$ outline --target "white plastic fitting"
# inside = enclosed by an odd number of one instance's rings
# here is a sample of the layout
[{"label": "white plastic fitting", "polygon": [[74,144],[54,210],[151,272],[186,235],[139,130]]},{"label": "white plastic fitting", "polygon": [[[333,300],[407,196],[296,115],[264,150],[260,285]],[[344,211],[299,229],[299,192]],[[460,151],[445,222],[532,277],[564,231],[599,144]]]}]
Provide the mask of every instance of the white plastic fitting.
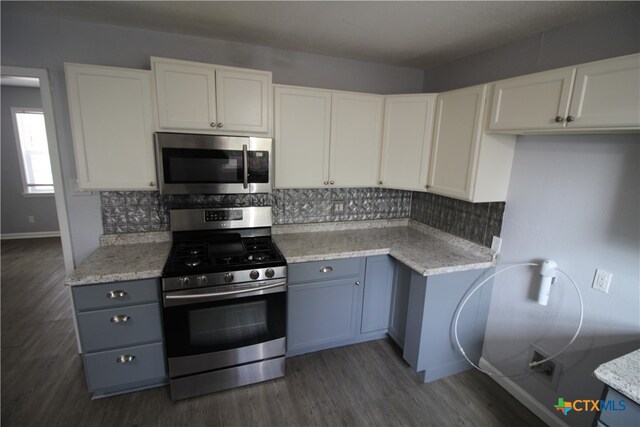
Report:
[{"label": "white plastic fitting", "polygon": [[538,304],[545,306],[547,305],[549,297],[551,290],[551,285],[554,283],[557,276],[557,272],[558,266],[556,262],[552,260],[546,260],[541,264],[540,275],[541,273],[541,278],[538,296]]}]

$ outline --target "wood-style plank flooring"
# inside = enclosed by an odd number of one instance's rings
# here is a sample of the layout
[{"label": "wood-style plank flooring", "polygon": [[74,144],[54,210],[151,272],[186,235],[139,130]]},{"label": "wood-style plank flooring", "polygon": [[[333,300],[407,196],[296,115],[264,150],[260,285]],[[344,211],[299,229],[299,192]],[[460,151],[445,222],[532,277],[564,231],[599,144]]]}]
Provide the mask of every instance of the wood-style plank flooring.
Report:
[{"label": "wood-style plank flooring", "polygon": [[176,402],[171,401],[166,387],[92,401],[86,387],[81,359],[76,352],[75,335],[67,289],[63,285],[64,271],[59,238],[1,241],[1,426],[218,426],[296,426],[319,425],[329,426],[400,425],[441,426],[542,426],[542,422],[487,376],[472,370],[428,384],[420,383],[402,359],[399,350],[387,339],[304,355],[287,359],[285,378]]}]

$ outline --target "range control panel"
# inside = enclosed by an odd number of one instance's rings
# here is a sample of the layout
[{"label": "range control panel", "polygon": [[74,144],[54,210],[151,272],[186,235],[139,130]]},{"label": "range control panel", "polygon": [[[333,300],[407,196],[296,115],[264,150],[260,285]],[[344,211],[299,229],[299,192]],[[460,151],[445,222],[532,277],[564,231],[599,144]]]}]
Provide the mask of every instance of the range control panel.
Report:
[{"label": "range control panel", "polygon": [[205,210],[204,214],[205,222],[231,221],[242,220],[243,218],[243,214],[242,210]]}]

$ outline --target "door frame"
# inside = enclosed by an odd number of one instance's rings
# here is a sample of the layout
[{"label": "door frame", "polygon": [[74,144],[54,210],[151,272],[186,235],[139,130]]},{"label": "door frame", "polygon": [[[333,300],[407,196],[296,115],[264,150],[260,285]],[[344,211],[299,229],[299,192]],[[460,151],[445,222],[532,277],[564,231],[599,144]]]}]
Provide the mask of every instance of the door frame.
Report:
[{"label": "door frame", "polygon": [[54,190],[55,202],[58,219],[65,269],[68,274],[72,272],[75,266],[74,261],[66,201],[60,154],[54,117],[50,84],[47,70],[43,69],[3,66],[0,69],[0,75],[38,78],[40,83],[39,87],[43,110],[51,165],[54,185]]}]

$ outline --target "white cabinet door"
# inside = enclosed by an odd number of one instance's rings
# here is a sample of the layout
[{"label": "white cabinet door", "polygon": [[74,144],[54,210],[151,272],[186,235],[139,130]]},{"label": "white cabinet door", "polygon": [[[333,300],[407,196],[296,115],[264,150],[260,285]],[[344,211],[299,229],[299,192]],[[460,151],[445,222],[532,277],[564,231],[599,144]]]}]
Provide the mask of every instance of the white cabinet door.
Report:
[{"label": "white cabinet door", "polygon": [[569,67],[496,82],[494,86],[489,131],[563,129],[565,125],[564,120],[567,114],[575,72],[575,67]]},{"label": "white cabinet door", "polygon": [[427,180],[435,104],[437,94],[425,94],[423,95],[398,95],[385,97],[383,136],[382,151],[380,171],[380,185],[391,188],[413,190],[424,190]]},{"label": "white cabinet door", "polygon": [[331,184],[339,187],[372,186],[377,185],[380,156],[382,124],[383,96],[374,95],[334,92],[332,96],[330,164],[330,170],[329,175]]},{"label": "white cabinet door", "polygon": [[268,114],[269,96],[271,85],[271,72],[245,71],[222,69],[216,69],[216,89],[218,130],[223,131],[243,131],[259,133],[266,133],[268,129]]},{"label": "white cabinet door", "polygon": [[216,89],[215,68],[210,65],[168,60],[164,61],[152,58],[152,67],[155,73],[158,110],[158,124],[160,128],[171,129],[216,130]]},{"label": "white cabinet door", "polygon": [[65,64],[66,79],[74,148],[75,153],[79,187],[86,190],[133,189],[156,189],[156,184],[153,145],[153,136],[150,71],[74,64]]},{"label": "white cabinet door", "polygon": [[327,91],[281,86],[275,86],[275,188],[289,188],[320,187],[328,183],[328,174],[331,116],[331,92]]},{"label": "white cabinet door", "polygon": [[473,188],[473,180],[478,156],[479,140],[483,107],[486,95],[486,85],[481,85],[439,94],[437,100],[437,107],[434,125],[434,132],[428,184],[429,191],[444,195],[471,201]]},{"label": "white cabinet door", "polygon": [[636,54],[583,65],[577,67],[576,81],[570,108],[568,120],[574,120],[567,124],[567,128],[600,128],[623,127],[640,128],[640,55]]}]

